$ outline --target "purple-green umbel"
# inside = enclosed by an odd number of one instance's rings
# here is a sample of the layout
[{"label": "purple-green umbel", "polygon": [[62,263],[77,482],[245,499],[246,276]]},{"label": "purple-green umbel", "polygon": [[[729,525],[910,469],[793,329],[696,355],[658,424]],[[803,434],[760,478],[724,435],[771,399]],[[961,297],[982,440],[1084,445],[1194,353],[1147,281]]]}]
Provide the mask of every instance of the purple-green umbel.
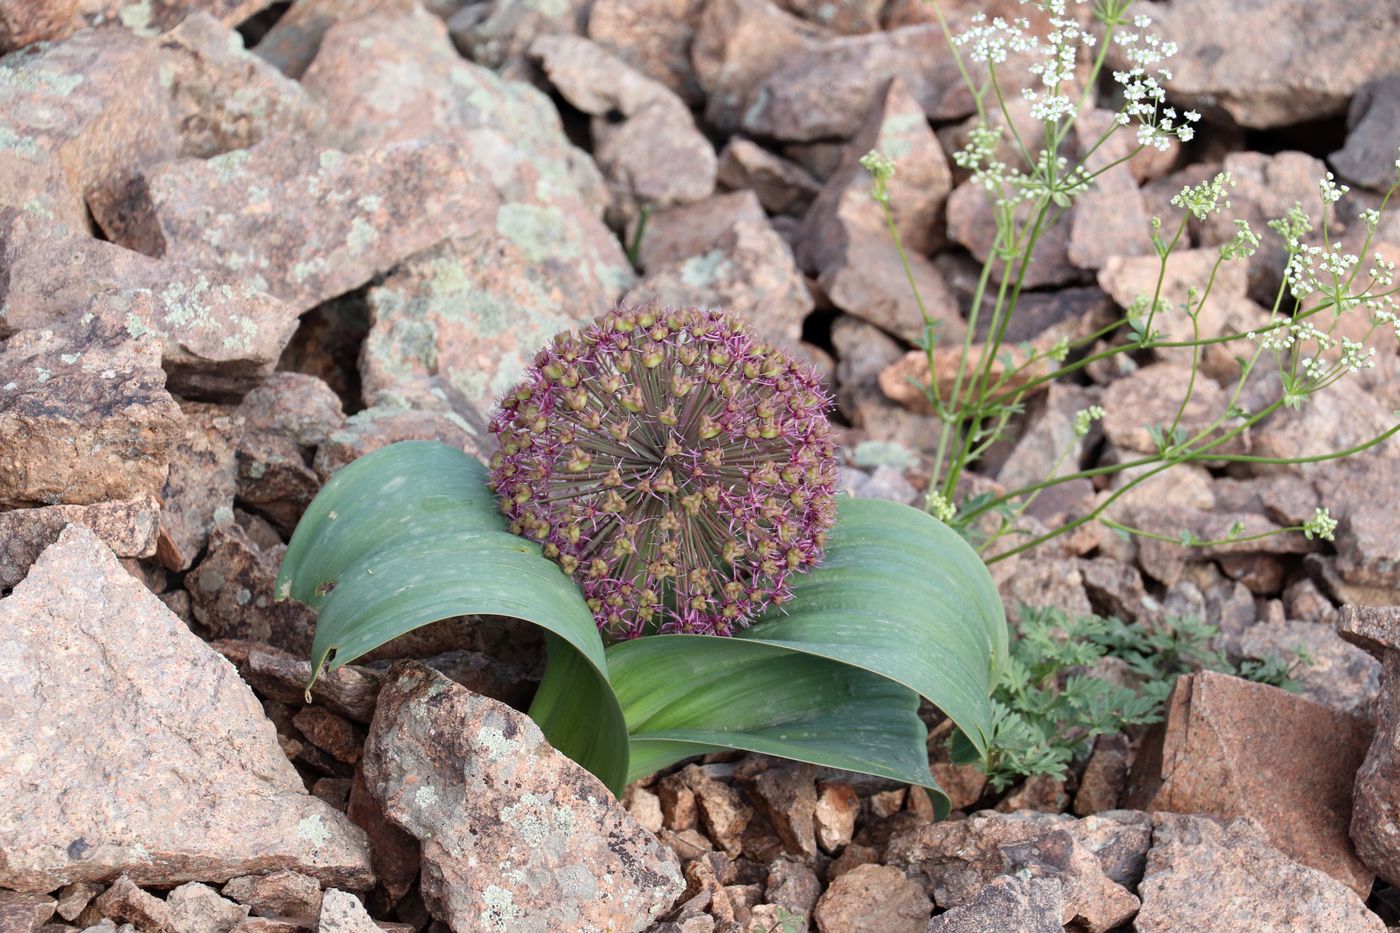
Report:
[{"label": "purple-green umbel", "polygon": [[767,607],[789,599],[789,578],[819,563],[826,534],[834,521],[838,466],[826,411],[830,402],[813,370],[754,338],[733,318],[711,310],[618,309],[600,317],[580,333],[561,334],[538,355],[521,384],[505,397],[490,426],[500,445],[491,462],[491,484],[515,533],[539,542],[546,554],[577,580],[601,631],[614,640],[655,633],[731,634]]}]

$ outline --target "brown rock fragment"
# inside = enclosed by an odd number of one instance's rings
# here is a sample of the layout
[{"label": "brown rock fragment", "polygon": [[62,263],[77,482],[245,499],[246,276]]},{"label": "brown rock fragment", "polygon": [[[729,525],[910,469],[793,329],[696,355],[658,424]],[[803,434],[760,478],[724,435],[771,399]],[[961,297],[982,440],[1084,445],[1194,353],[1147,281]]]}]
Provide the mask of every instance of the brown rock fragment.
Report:
[{"label": "brown rock fragment", "polygon": [[1375,736],[1356,777],[1350,833],[1359,857],[1386,882],[1393,884],[1400,878],[1400,777],[1400,756],[1397,752],[1400,729],[1400,639],[1400,608],[1347,606],[1342,609],[1338,631],[1342,638],[1362,648],[1381,660],[1380,694],[1374,709],[1376,720]]},{"label": "brown rock fragment", "polygon": [[74,883],[63,887],[57,894],[58,898],[56,912],[64,921],[75,921],[94,898],[103,892],[102,885],[87,883]]},{"label": "brown rock fragment", "polygon": [[817,782],[817,798],[813,814],[817,841],[823,850],[834,855],[851,842],[854,832],[856,819],[860,811],[860,799],[851,785],[839,782]]},{"label": "brown rock fragment", "polygon": [[1320,871],[1302,866],[1269,844],[1266,834],[1248,818],[1239,818],[1224,826],[1202,816],[1155,813],[1153,820],[1153,846],[1148,856],[1146,875],[1140,887],[1143,902],[1133,927],[1142,933],[1166,933],[1194,928],[1221,933],[1256,933],[1263,930],[1339,930],[1380,933],[1386,928],[1382,920],[1366,909],[1360,897],[1346,885]]},{"label": "brown rock fragment", "polygon": [[0,929],[8,933],[37,933],[50,919],[54,914],[55,900],[41,893],[23,892],[0,890]]},{"label": "brown rock fragment", "polygon": [[60,505],[0,512],[0,588],[9,588],[18,583],[41,552],[56,540],[62,530],[72,523],[90,528],[118,557],[133,558],[149,557],[154,554],[160,504],[152,495],[128,500],[87,505]]},{"label": "brown rock fragment", "polygon": [[259,641],[303,657],[309,653],[315,625],[315,613],[296,600],[275,598],[275,582],[284,547],[279,546],[269,551],[260,551],[241,527],[232,522],[216,526],[211,535],[206,556],[187,576],[185,583],[194,616],[215,638]]},{"label": "brown rock fragment", "polygon": [[166,902],[137,887],[126,875],[121,875],[93,904],[102,916],[119,922],[139,925],[142,930],[166,931],[171,929],[170,909]]},{"label": "brown rock fragment", "polygon": [[891,837],[885,860],[891,865],[921,874],[935,902],[949,908],[971,903],[981,890],[996,877],[1010,874],[1059,880],[1064,894],[1062,923],[1075,922],[1090,931],[1107,931],[1126,921],[1138,908],[1138,899],[1107,876],[1097,857],[1076,837],[1071,820],[1042,819],[1040,814],[988,814],[957,821],[914,825],[898,831]]},{"label": "brown rock fragment", "polygon": [[222,889],[222,895],[246,906],[256,916],[315,917],[319,911],[322,898],[320,883],[313,878],[297,871],[283,870],[260,875],[241,876],[230,880]]},{"label": "brown rock fragment", "polygon": [[589,38],[647,76],[665,85],[689,105],[702,104],[704,96],[691,61],[690,48],[698,20],[705,0],[594,0],[588,13],[587,32]]},{"label": "brown rock fragment", "polygon": [[820,183],[801,166],[775,155],[752,141],[736,136],[725,147],[720,155],[716,179],[723,187],[733,190],[753,190],[766,212],[799,216],[808,207],[820,190]]},{"label": "brown rock fragment", "polygon": [[1055,880],[1039,878],[1025,879],[1018,876],[997,877],[968,903],[935,916],[929,923],[926,933],[989,933],[993,931],[1015,931],[1019,933],[1062,933],[1063,896],[1060,884]]},{"label": "brown rock fragment", "polygon": [[837,877],[817,903],[813,914],[817,929],[823,933],[923,933],[928,924],[932,903],[919,885],[898,869],[882,865],[862,865]]},{"label": "brown rock fragment", "polygon": [[202,403],[187,403],[182,406],[184,435],[172,452],[170,471],[162,492],[157,558],[166,568],[178,572],[188,569],[208,542],[211,529],[221,520],[231,523],[233,501],[236,488],[235,445],[242,426],[238,419],[220,406]]},{"label": "brown rock fragment", "polygon": [[4,0],[0,5],[0,55],[36,42],[61,38],[73,30],[76,25],[75,15],[79,0]]},{"label": "brown rock fragment", "polygon": [[815,814],[817,804],[816,773],[814,766],[804,763],[774,765],[753,775],[750,781],[752,794],[776,831],[788,853],[803,859],[811,859],[816,855]]},{"label": "brown rock fragment", "polygon": [[171,452],[181,433],[181,412],[165,388],[165,375],[159,366],[159,346],[106,332],[96,320],[61,334],[50,330],[20,332],[0,346],[0,444],[0,507],[61,503],[88,504],[158,494],[166,479]]},{"label": "brown rock fragment", "polygon": [[732,856],[742,849],[741,836],[753,816],[753,809],[732,785],[712,777],[701,765],[689,765],[680,772],[695,795],[698,814],[707,836]]},{"label": "brown rock fragment", "polygon": [[[432,911],[458,929],[475,929],[497,917],[519,930],[572,929],[609,923],[620,929],[642,930],[683,890],[677,860],[633,820],[596,778],[548,746],[535,723],[501,703],[474,695],[421,665],[406,663],[391,668],[372,724],[363,765],[366,784],[389,818],[423,842],[423,896]],[[524,872],[519,882],[504,874],[483,874],[479,865],[508,863]],[[498,815],[492,822],[476,818],[482,812]]]},{"label": "brown rock fragment", "polygon": [[1205,670],[1179,679],[1168,702],[1166,721],[1149,732],[1136,758],[1123,804],[1132,808],[1203,814],[1226,820],[1247,816],[1256,821],[1272,845],[1303,864],[1326,872],[1362,894],[1370,890],[1372,876],[1353,851],[1346,831],[1352,817],[1352,784],[1372,731],[1365,719],[1336,711],[1272,687]]},{"label": "brown rock fragment", "polygon": [[310,743],[328,753],[338,761],[353,765],[361,757],[363,734],[352,723],[321,707],[308,705],[293,716],[293,724]]},{"label": "brown rock fragment", "polygon": [[92,531],[72,525],[40,557],[25,580],[0,605],[0,695],[16,721],[50,722],[51,728],[0,731],[0,886],[45,892],[69,883],[108,880],[126,872],[133,882],[169,884],[196,879],[219,881],[241,874],[291,867],[330,883],[362,887],[372,882],[363,836],[338,813],[306,794],[302,780],[286,761],[256,699],[234,670],[124,570]]},{"label": "brown rock fragment", "polygon": [[[257,641],[219,640],[211,645],[237,667],[241,677],[261,695],[285,703],[302,703],[311,675],[311,666],[304,653],[294,654]],[[330,710],[355,722],[369,723],[372,719],[377,696],[381,685],[381,673],[355,665],[346,665],[320,674],[311,690],[314,701]]]}]

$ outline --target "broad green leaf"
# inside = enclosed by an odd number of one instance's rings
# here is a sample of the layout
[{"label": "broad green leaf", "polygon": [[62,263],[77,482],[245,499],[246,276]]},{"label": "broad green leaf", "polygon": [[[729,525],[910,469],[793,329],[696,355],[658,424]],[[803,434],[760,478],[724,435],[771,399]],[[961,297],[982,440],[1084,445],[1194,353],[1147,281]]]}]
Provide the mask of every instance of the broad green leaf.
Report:
[{"label": "broad green leaf", "polygon": [[947,525],[911,507],[878,500],[842,499],[823,564],[795,581],[791,600],[736,637],[829,658],[890,679],[924,697],[946,713],[983,753],[993,720],[989,698],[999,664],[1006,654],[1007,634],[1003,607],[990,575],[976,552]]},{"label": "broad green leaf", "polygon": [[[313,647],[313,671],[338,667],[411,630],[437,620],[466,615],[510,616],[538,624],[550,634],[551,674],[539,717],[550,742],[598,776],[615,793],[620,793],[627,766],[626,732],[621,710],[609,684],[601,637],[577,586],[531,542],[506,532],[480,463],[455,448],[432,442],[403,442],[371,453],[338,472],[312,502],[291,540],[278,580],[278,594],[290,595],[320,610]],[[569,703],[579,702],[587,711],[567,713],[559,708],[563,681],[568,681]]]},{"label": "broad green leaf", "polygon": [[926,731],[918,715],[918,695],[887,679],[841,663],[764,643],[701,635],[657,635],[621,643],[608,648],[609,669],[626,717],[631,743],[630,781],[681,759],[715,750],[740,749],[864,773],[934,788],[925,747]]}]

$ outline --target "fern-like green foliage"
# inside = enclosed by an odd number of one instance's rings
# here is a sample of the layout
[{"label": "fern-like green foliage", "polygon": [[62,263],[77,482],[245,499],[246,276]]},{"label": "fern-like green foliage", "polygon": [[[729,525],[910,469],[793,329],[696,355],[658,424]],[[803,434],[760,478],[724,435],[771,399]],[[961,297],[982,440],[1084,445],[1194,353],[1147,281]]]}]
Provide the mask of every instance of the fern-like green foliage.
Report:
[{"label": "fern-like green foliage", "polygon": [[[998,792],[1026,777],[1045,775],[1063,780],[1072,761],[1088,752],[1095,737],[1119,732],[1128,727],[1158,722],[1175,681],[1181,674],[1205,668],[1288,689],[1292,671],[1309,660],[1304,650],[1294,649],[1290,657],[1248,658],[1237,664],[1211,645],[1219,630],[1195,617],[1173,618],[1153,629],[1099,616],[1071,617],[1056,608],[1026,609],[1010,645],[1010,652],[992,696],[993,726],[985,761],[955,732],[952,746],[954,761],[979,763],[986,769],[991,789]],[[1118,658],[1126,675],[1121,684],[1088,672],[1103,658]]]}]

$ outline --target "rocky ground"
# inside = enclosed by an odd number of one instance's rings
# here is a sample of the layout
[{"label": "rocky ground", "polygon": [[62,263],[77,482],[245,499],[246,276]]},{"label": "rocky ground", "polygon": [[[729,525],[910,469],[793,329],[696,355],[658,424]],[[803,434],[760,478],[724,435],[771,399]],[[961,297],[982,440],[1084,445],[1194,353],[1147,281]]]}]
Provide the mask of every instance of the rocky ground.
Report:
[{"label": "rocky ground", "polygon": [[[431,437],[480,453],[483,415],[540,342],[620,301],[725,306],[819,366],[837,395],[852,494],[919,501],[935,429],[907,384],[922,324],[856,158],[875,147],[898,157],[893,203],[929,311],[956,336],[992,232],[990,206],[947,156],[963,143],[971,107],[927,7],[915,0],[295,0],[0,0],[0,308],[0,869],[0,931],[164,933],[537,930],[774,931],[1381,931],[1400,912],[1400,608],[1400,535],[1400,444],[1337,463],[1257,470],[1184,467],[1120,500],[1121,520],[1209,537],[1239,521],[1252,533],[1301,522],[1325,504],[1340,521],[1334,545],[1293,534],[1199,552],[1087,530],[995,567],[1011,615],[1027,602],[1154,625],[1170,614],[1195,614],[1218,626],[1226,652],[1255,657],[1304,646],[1297,694],[1209,672],[1180,680],[1162,726],[1101,740],[1065,783],[1037,778],[997,795],[974,768],[949,764],[936,719],[930,765],[957,810],[938,823],[926,792],[754,756],[707,759],[633,785],[621,803],[547,744],[524,714],[543,661],[537,635],[501,620],[436,623],[303,690],[314,617],[272,594],[279,559],[301,512],[332,471],[388,442]],[[1170,1],[1149,6],[1176,43],[1179,101],[1205,111],[1209,125],[1191,146],[1147,152],[1111,173],[1047,234],[1012,341],[1088,334],[1156,279],[1147,223],[1181,187],[1228,168],[1239,182],[1228,217],[1195,224],[1168,281],[1197,282],[1240,215],[1256,224],[1314,196],[1329,165],[1355,189],[1336,235],[1349,244],[1394,172],[1400,98],[1400,8],[1373,0]],[[1140,359],[1045,391],[977,468],[987,489],[1044,477],[1089,403],[1109,414],[1074,453],[1085,467],[1153,449],[1144,426],[1170,419],[1185,372],[1179,359]],[[1349,446],[1387,426],[1400,402],[1395,343],[1365,372],[1247,436],[1248,451],[1297,457]],[[1209,320],[1219,333],[1256,319],[1277,288],[1279,253],[1265,249],[1218,282]],[[1081,514],[1114,487],[1081,479],[1036,500],[1031,519],[1048,527]],[[1379,248],[1400,253],[1400,215],[1391,214]],[[983,4],[952,0],[955,27]]]}]

